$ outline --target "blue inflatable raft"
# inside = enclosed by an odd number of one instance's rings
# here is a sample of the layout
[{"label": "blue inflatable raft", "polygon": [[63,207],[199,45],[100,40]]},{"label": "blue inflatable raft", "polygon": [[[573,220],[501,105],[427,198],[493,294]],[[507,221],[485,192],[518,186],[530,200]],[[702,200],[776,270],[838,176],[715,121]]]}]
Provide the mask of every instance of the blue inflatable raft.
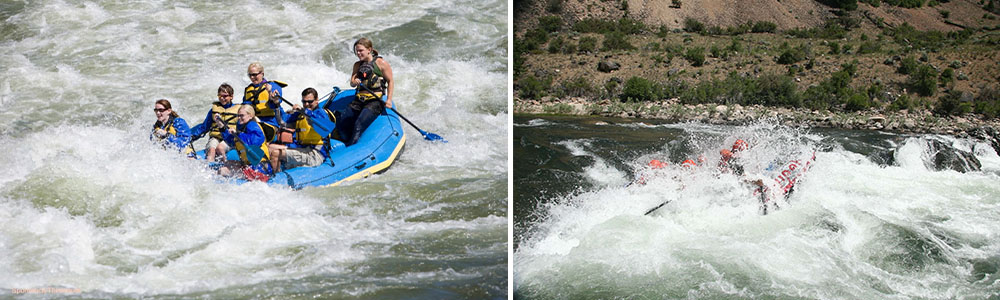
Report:
[{"label": "blue inflatable raft", "polygon": [[[272,175],[269,180],[268,184],[286,185],[296,189],[311,186],[335,186],[347,181],[365,178],[371,175],[383,172],[389,168],[403,150],[406,141],[406,137],[401,124],[399,115],[393,110],[385,109],[362,134],[357,143],[348,147],[341,142],[333,139],[327,139],[330,147],[328,155],[323,163],[314,167],[299,167],[278,172]],[[347,90],[341,91],[335,88],[335,92],[330,98],[320,103],[320,107],[325,107],[331,111],[344,110],[355,97],[356,90]],[[239,160],[239,154],[234,150],[230,150],[227,154],[227,160]],[[205,159],[204,150],[197,151],[198,159]],[[234,180],[242,185],[246,180]]]}]

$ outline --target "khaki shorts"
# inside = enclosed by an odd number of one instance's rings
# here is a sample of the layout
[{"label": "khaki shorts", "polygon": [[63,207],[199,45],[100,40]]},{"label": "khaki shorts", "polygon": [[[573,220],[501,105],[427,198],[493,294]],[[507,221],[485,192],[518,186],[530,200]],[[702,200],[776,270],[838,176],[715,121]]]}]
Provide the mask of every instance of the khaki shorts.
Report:
[{"label": "khaki shorts", "polygon": [[308,148],[291,148],[285,149],[285,163],[284,168],[289,169],[301,166],[305,166],[310,167],[319,165],[324,161],[324,157],[320,151],[310,147]]},{"label": "khaki shorts", "polygon": [[209,137],[205,149],[206,153],[209,149],[215,148],[219,145],[221,141],[215,138],[211,137]]}]

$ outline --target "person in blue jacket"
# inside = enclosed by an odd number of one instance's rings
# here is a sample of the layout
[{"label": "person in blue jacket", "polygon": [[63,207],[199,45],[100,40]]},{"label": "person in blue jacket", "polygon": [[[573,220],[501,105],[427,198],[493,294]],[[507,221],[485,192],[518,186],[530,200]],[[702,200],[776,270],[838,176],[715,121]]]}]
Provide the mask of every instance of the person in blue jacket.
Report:
[{"label": "person in blue jacket", "polygon": [[310,87],[302,91],[302,105],[293,105],[293,112],[287,116],[284,122],[294,130],[293,142],[287,145],[269,144],[271,165],[273,170],[290,169],[301,166],[311,167],[321,164],[327,156],[328,151],[324,141],[328,141],[327,137],[335,127],[335,115],[327,109],[319,107],[317,90]]},{"label": "person in blue jacket", "polygon": [[193,152],[188,145],[191,139],[190,131],[187,122],[176,113],[172,109],[171,103],[165,99],[155,101],[154,110],[157,120],[154,125],[149,139],[162,143],[165,147],[169,146],[175,148],[179,151],[184,151],[185,155]]},{"label": "person in blue jacket", "polygon": [[[238,114],[238,123],[236,128],[228,128],[222,133],[224,141],[238,151],[240,158],[239,162],[227,161],[219,170],[219,174],[226,176],[232,176],[234,170],[240,170],[243,179],[267,181],[272,172],[269,162],[268,143],[265,139],[264,133],[255,117],[253,108],[248,105],[241,105]],[[224,126],[222,118],[216,116],[216,121],[220,126]]]},{"label": "person in blue jacket", "polygon": [[[239,107],[233,103],[234,91],[233,87],[226,83],[224,83],[219,86],[217,93],[218,101],[213,102],[211,107],[202,123],[191,128],[191,135],[197,137],[201,137],[207,133],[210,136],[206,145],[205,150],[207,161],[211,162],[215,161],[217,156],[222,160],[226,160],[225,154],[229,149],[228,145],[222,141],[222,136],[223,128],[236,128],[237,122],[237,115]],[[226,127],[220,127],[214,120],[216,115],[220,115],[225,122]]]}]

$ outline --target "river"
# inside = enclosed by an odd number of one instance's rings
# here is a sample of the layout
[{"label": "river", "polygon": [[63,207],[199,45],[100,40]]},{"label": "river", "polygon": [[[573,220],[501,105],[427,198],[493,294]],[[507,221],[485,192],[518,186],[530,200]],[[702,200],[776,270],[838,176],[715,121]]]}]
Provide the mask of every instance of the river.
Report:
[{"label": "river", "polygon": [[[0,1],[0,142],[8,151],[0,159],[0,299],[25,292],[27,297],[142,298],[344,298],[505,299],[508,295],[508,75],[508,3],[504,1],[294,1],[41,1]],[[315,87],[322,96],[336,87],[347,88],[354,57],[351,44],[360,37],[369,37],[394,70],[396,108],[418,126],[448,139],[448,143],[424,142],[418,132],[407,126],[408,144],[398,161],[385,173],[339,186],[297,190],[257,183],[234,185],[222,182],[203,166],[150,143],[148,135],[155,118],[152,110],[155,99],[167,98],[192,127],[201,122],[221,83],[233,84],[239,102],[250,62],[262,62],[266,79],[286,81],[285,96],[296,101],[304,87]]]},{"label": "river", "polygon": [[[698,123],[665,123],[655,120],[518,115],[514,116],[514,297],[520,299],[664,299],[668,298],[711,299],[981,299],[1000,297],[1000,177],[1000,157],[988,143],[935,135],[902,135],[883,132],[790,128],[768,120],[740,126],[709,125]],[[813,150],[817,157],[786,199],[777,196],[774,206],[764,215],[753,185],[736,175],[718,171],[719,149],[728,149],[737,138],[750,142],[750,149],[740,153],[746,175],[765,174],[772,162],[808,158]],[[934,161],[941,148],[933,145],[947,145],[947,150],[970,155],[946,168]],[[679,166],[680,161],[705,157],[705,162],[694,168]],[[654,158],[670,164],[657,170],[646,165]],[[665,202],[669,203],[647,215],[643,213]]]}]

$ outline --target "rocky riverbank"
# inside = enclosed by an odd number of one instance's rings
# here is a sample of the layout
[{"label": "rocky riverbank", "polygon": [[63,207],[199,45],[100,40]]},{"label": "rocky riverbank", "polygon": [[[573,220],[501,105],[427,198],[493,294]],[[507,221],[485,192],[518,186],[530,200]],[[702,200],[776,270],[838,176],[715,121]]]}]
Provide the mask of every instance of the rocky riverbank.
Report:
[{"label": "rocky riverbank", "polygon": [[694,121],[715,124],[726,124],[735,125],[744,124],[763,118],[772,118],[787,126],[887,131],[887,132],[920,134],[924,133],[949,135],[975,138],[990,142],[1000,154],[1000,119],[985,120],[972,114],[964,116],[938,117],[926,110],[902,111],[890,113],[884,113],[872,110],[849,113],[844,112],[817,111],[800,108],[707,104],[691,105],[682,104],[677,98],[639,103],[627,103],[609,100],[591,100],[580,98],[555,99],[547,96],[541,100],[524,100],[514,97],[514,112],[525,114],[594,115],[612,117],[661,119],[676,122]]}]

